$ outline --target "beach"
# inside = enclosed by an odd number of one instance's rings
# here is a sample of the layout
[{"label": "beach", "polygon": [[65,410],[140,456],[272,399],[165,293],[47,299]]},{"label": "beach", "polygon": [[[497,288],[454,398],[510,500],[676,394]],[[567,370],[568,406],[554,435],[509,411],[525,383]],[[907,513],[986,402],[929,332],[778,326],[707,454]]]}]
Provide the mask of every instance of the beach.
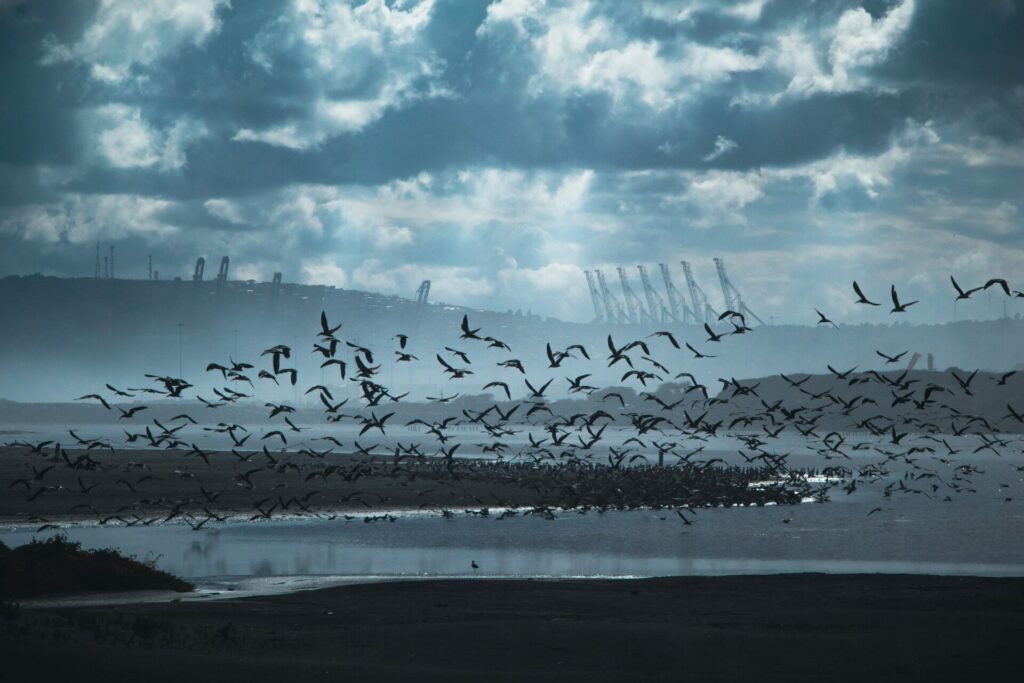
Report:
[{"label": "beach", "polygon": [[349,586],[261,598],[68,609],[22,608],[17,618],[0,621],[0,653],[10,680],[132,681],[407,680],[483,681],[771,680],[1008,680],[1019,667],[1018,644],[1024,632],[1024,580],[900,575],[795,575],[666,578],[662,580],[506,581],[482,580],[401,582]]}]

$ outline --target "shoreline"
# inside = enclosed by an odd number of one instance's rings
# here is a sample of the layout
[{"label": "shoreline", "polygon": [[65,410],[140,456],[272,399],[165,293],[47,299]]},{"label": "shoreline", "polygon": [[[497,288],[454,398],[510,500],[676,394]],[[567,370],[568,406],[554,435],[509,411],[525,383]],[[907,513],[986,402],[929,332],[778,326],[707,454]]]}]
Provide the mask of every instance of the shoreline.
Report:
[{"label": "shoreline", "polygon": [[361,456],[339,453],[328,458],[295,453],[211,451],[198,456],[185,451],[119,450],[115,453],[77,450],[62,451],[60,458],[48,453],[27,457],[24,448],[0,448],[0,484],[9,494],[0,498],[0,520],[37,521],[43,526],[77,513],[94,519],[146,525],[184,519],[197,526],[229,515],[258,520],[286,514],[347,514],[401,509],[446,511],[530,508],[543,515],[562,509],[602,510],[653,507],[677,509],[774,503],[796,504],[813,493],[812,485],[797,476],[765,486],[772,473],[767,467],[623,467],[592,463],[584,465],[453,458]]},{"label": "shoreline", "polygon": [[[510,516],[542,515],[541,510],[551,513],[553,519],[557,519],[560,515],[598,513],[597,508],[575,507],[547,507],[539,509],[529,505],[511,506],[474,507],[461,505],[443,509],[436,507],[417,508],[409,507],[333,508],[320,508],[313,512],[282,513],[274,515],[272,519],[251,520],[248,514],[225,511],[225,518],[203,528],[216,529],[223,525],[296,522],[363,521],[366,517],[372,521],[421,517],[453,518],[471,516],[497,519],[506,513]],[[129,528],[145,524],[114,521],[104,524],[88,515],[64,515],[47,517],[44,521],[58,533],[65,529],[89,527]],[[737,509],[767,507],[784,507],[821,504],[811,498],[795,503],[779,503],[771,501],[760,504],[750,503],[693,507],[696,512],[714,509]],[[38,529],[40,523],[36,521],[26,521],[25,516],[1,515],[0,527],[14,532]],[[674,508],[667,506],[639,506],[627,508],[611,508],[600,511],[600,514],[619,512],[672,512]],[[188,521],[180,516],[157,525],[162,526],[173,525],[188,526]]]},{"label": "shoreline", "polygon": [[1024,631],[1024,579],[926,576],[790,574],[784,575],[608,580],[443,580],[373,583],[239,599],[94,607],[24,608],[14,621],[0,621],[0,652],[12,673],[34,680],[124,680],[143,675],[149,680],[267,680],[288,676],[302,680],[335,680],[346,675],[366,680],[679,680],[680,676],[730,680],[801,680],[824,675],[840,681],[1001,679],[1017,665],[1017,644]]},{"label": "shoreline", "polygon": [[[822,577],[853,579],[867,577],[899,579],[906,577],[917,577],[921,579],[1007,580],[1024,582],[1024,567],[1016,565],[972,565],[970,569],[989,568],[997,573],[927,571],[923,569],[953,566],[942,563],[918,563],[917,571],[898,570],[886,571],[878,567],[888,563],[864,561],[864,571],[851,570],[848,565],[837,571],[815,568],[785,571],[769,562],[763,570],[734,571],[655,576],[647,575],[570,575],[536,574],[531,575],[417,574],[282,575],[260,576],[250,575],[195,577],[189,579],[195,586],[192,591],[182,592],[154,589],[74,593],[6,600],[23,608],[42,610],[177,603],[182,602],[195,603],[292,596],[353,586],[406,583],[467,582],[535,583],[539,582],[566,583],[634,582],[712,579],[736,580],[772,577]],[[898,567],[907,564],[894,562]]]}]

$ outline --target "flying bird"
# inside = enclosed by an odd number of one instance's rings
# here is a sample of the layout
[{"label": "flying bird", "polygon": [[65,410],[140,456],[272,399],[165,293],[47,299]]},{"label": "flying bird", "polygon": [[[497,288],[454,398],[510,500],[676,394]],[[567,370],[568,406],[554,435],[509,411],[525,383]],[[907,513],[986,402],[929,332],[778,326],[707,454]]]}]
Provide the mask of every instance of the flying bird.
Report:
[{"label": "flying bird", "polygon": [[484,386],[482,390],[486,390],[493,387],[498,387],[502,389],[506,395],[509,400],[511,400],[510,390],[507,383],[499,381],[492,381]]},{"label": "flying bird", "polygon": [[467,364],[467,365],[472,363],[466,353],[448,346],[443,348],[450,353],[460,358],[463,363]]},{"label": "flying bird", "polygon": [[108,383],[104,386],[116,395],[120,397],[124,397],[131,398],[135,395],[124,391],[120,390]]},{"label": "flying bird", "polygon": [[472,329],[469,327],[468,314],[464,314],[460,327],[462,332],[460,336],[461,339],[480,339],[477,333],[480,331],[480,328]]},{"label": "flying bird", "polygon": [[1005,386],[1008,379],[1017,374],[1016,370],[1002,374],[998,379],[995,377],[991,377],[990,379],[995,382],[997,386]]},{"label": "flying bird", "polygon": [[81,400],[94,399],[99,401],[103,406],[106,410],[111,410],[111,407],[107,401],[101,396],[97,394],[88,394],[80,397],[74,400]]},{"label": "flying bird", "polygon": [[[676,349],[680,349],[679,343],[671,332],[665,331],[658,331],[648,336],[651,337],[657,336],[666,338]],[[719,319],[721,320],[721,316]]]},{"label": "flying bird", "polygon": [[992,286],[997,285],[1002,288],[1006,296],[1012,296],[1011,293],[1010,288],[1006,280],[1001,278],[992,278],[981,288],[987,290]]},{"label": "flying bird", "polygon": [[870,305],[873,306],[878,306],[881,304],[868,300],[862,291],[859,285],[856,281],[853,281],[853,288],[859,299],[854,303]]},{"label": "flying bird", "polygon": [[148,408],[145,406],[135,406],[127,410],[125,410],[119,407],[117,409],[121,414],[119,419],[128,419],[137,413]]},{"label": "flying bird", "polygon": [[343,325],[339,324],[333,328],[329,326],[325,310],[324,312],[323,310],[320,317],[321,331],[318,335],[329,339],[333,337],[334,333],[338,331]]},{"label": "flying bird", "polygon": [[909,352],[909,350],[898,354],[894,356],[890,356],[880,351],[876,350],[876,354],[881,357],[885,359],[886,364],[891,364],[899,362],[900,359]]},{"label": "flying bird", "polygon": [[916,300],[900,304],[900,302],[894,285],[891,286],[891,296],[893,303],[893,307],[889,313],[902,313],[906,312],[906,309],[919,302]]},{"label": "flying bird", "polygon": [[694,354],[694,359],[714,358],[718,356],[713,355],[703,354],[688,343],[685,343],[686,348]]},{"label": "flying bird", "polygon": [[819,310],[815,308],[815,312],[818,314],[819,318],[817,325],[831,325],[837,328],[836,324],[824,314]]},{"label": "flying bird", "polygon": [[970,298],[971,294],[979,290],[979,288],[974,288],[964,291],[959,285],[951,274],[950,280],[958,295],[956,299],[957,301],[966,299]]},{"label": "flying bird", "polygon": [[450,375],[450,379],[460,379],[474,372],[467,369],[454,367],[447,362],[438,354],[436,354],[436,358],[443,368],[445,373]]},{"label": "flying bird", "polygon": [[504,361],[498,362],[497,365],[502,367],[515,369],[519,371],[520,373],[525,375],[525,370],[522,363],[519,359],[510,359]]},{"label": "flying bird", "polygon": [[541,385],[539,389],[534,387],[528,380],[524,380],[527,387],[531,392],[531,398],[543,398],[546,390],[553,380],[550,379],[542,385]]}]

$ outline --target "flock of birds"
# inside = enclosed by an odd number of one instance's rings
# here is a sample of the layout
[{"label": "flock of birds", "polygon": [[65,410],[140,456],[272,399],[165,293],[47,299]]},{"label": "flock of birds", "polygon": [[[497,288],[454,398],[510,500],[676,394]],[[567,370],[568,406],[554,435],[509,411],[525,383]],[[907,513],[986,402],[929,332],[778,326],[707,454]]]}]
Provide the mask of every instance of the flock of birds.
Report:
[{"label": "flock of birds", "polygon": [[[501,516],[533,513],[551,517],[558,509],[597,510],[648,507],[673,509],[686,525],[701,506],[827,500],[837,487],[849,495],[865,484],[879,483],[883,496],[916,495],[952,500],[952,496],[978,492],[972,478],[983,470],[967,455],[1020,453],[1024,411],[1006,400],[1007,413],[997,419],[961,410],[950,399],[1012,389],[1013,371],[978,379],[978,373],[943,373],[941,383],[906,370],[841,371],[828,365],[829,375],[780,378],[786,395],[772,399],[758,383],[722,378],[720,391],[712,391],[691,372],[668,369],[681,356],[693,361],[713,357],[666,330],[620,344],[608,335],[606,368],[622,368],[621,384],[639,393],[588,383],[593,374],[568,370],[594,360],[583,344],[545,348],[548,374],[564,374],[569,402],[552,399],[555,377],[532,378],[508,344],[462,318],[454,345],[433,354],[441,372],[460,389],[473,382],[472,346],[485,347],[506,355],[497,364],[509,377],[484,384],[481,390],[505,396],[485,404],[458,400],[460,393],[427,398],[432,410],[403,423],[429,439],[382,448],[359,440],[388,435],[405,394],[381,383],[383,365],[376,350],[346,340],[324,311],[310,353],[318,355],[321,367],[358,386],[358,399],[340,398],[323,382],[304,387],[304,396],[315,395],[327,422],[351,427],[356,437],[348,445],[332,433],[312,438],[315,428],[297,418],[297,407],[284,402],[265,402],[267,427],[261,433],[230,421],[207,424],[187,412],[124,430],[127,447],[153,449],[213,468],[230,462],[230,478],[221,489],[211,490],[202,472],[183,466],[172,473],[194,485],[194,495],[175,499],[145,497],[141,489],[157,478],[142,463],[118,460],[113,442],[70,432],[72,451],[53,441],[7,443],[27,458],[23,475],[6,484],[30,504],[68,490],[47,480],[55,467],[71,471],[81,497],[102,486],[139,496],[116,510],[103,512],[84,501],[68,512],[92,511],[102,523],[147,524],[184,520],[194,528],[242,514],[258,521],[285,513],[350,518],[348,506],[385,507],[387,496],[371,506],[359,482],[386,477],[399,483],[449,487],[451,499],[472,500],[479,515],[501,508]],[[194,396],[208,410],[252,402],[260,382],[298,386],[300,372],[290,365],[296,350],[280,343],[261,352],[260,367],[244,361],[210,362],[205,370],[219,379],[211,397]],[[152,385],[80,396],[77,400],[94,401],[126,422],[142,419],[149,406],[116,404],[121,398],[185,399],[194,385],[181,377],[146,375]],[[723,343],[730,336],[753,332],[741,311],[725,311],[715,328],[705,323],[706,343]],[[784,433],[799,438],[821,466],[794,467],[790,453],[777,448]],[[190,425],[231,440],[230,454],[203,448],[182,433]],[[707,445],[723,434],[735,438],[742,464],[732,465]],[[1009,296],[1024,297],[1000,278],[965,290],[951,277],[958,301],[995,286]],[[460,426],[485,437],[475,457],[456,456],[465,443],[453,431]],[[424,362],[412,353],[408,334],[395,335],[394,364]],[[317,507],[313,502],[329,481],[342,485],[331,507]],[[495,481],[527,490],[526,497],[480,493]],[[891,314],[905,313],[917,301],[901,301],[893,285]],[[217,502],[241,494],[252,494],[245,506],[226,509]],[[877,351],[885,366],[897,364],[906,354]],[[879,307],[853,282],[856,304]],[[34,515],[42,530],[55,526],[50,520]],[[820,326],[836,324],[817,308]],[[459,411],[435,420],[437,407]],[[520,381],[526,398],[512,400]],[[386,513],[360,519],[395,519]],[[428,503],[447,516],[448,506]],[[338,353],[351,348],[351,363]],[[832,427],[838,419],[850,428]]]}]

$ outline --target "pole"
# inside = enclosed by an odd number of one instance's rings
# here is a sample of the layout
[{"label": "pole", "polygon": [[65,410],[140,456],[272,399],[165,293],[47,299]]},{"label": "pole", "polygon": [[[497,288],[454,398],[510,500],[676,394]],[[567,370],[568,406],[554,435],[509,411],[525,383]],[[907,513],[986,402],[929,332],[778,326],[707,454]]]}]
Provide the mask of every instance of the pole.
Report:
[{"label": "pole", "polygon": [[183,373],[182,348],[182,331],[183,323],[177,323],[178,333],[178,345],[179,365],[178,378],[180,379]]}]

